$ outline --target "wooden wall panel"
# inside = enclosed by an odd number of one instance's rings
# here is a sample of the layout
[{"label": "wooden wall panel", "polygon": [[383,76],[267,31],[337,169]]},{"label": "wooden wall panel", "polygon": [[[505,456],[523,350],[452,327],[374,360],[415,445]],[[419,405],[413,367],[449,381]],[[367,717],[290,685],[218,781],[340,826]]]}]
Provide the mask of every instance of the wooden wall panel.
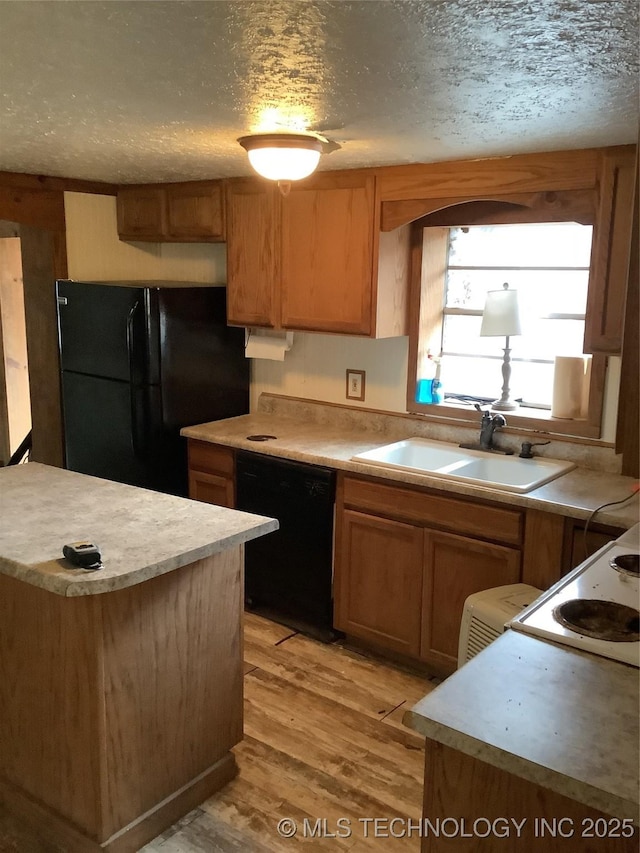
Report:
[{"label": "wooden wall panel", "polygon": [[55,230],[64,230],[64,206],[63,193],[59,191],[43,191],[6,187],[0,181],[0,219],[13,221],[33,226]]},{"label": "wooden wall panel", "polygon": [[625,313],[620,386],[620,397],[616,441],[616,450],[623,454],[622,473],[634,477],[640,476],[640,407],[639,403],[640,391],[640,351],[639,347],[640,333],[640,203],[639,195],[640,171],[640,161],[636,159],[634,203]]},{"label": "wooden wall panel", "polygon": [[70,178],[63,178],[41,175],[0,171],[0,185],[10,188],[43,191],[50,191],[65,192],[69,191],[107,195],[117,195],[118,185],[105,182]]},{"label": "wooden wall panel", "polygon": [[56,279],[67,275],[64,194],[58,179],[1,172],[0,177],[0,220],[10,221],[20,237],[23,275],[33,436],[32,459],[54,465],[62,465],[63,459],[58,360],[57,326],[54,283]]},{"label": "wooden wall panel", "polygon": [[56,466],[63,466],[62,421],[57,330],[57,316],[55,296],[55,282],[57,277],[64,276],[64,245],[57,234],[30,226],[21,226],[21,244],[29,368],[33,438],[32,460]]}]

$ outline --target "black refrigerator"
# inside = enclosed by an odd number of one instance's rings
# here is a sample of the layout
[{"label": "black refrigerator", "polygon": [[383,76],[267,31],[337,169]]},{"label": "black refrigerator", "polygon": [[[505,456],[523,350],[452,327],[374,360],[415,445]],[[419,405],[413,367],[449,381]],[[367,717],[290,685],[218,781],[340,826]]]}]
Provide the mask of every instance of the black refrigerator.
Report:
[{"label": "black refrigerator", "polygon": [[249,411],[249,362],[244,353],[244,330],[226,325],[226,291],[224,287],[179,286],[149,282],[119,282],[99,283],[62,280],[56,282],[64,437],[66,467],[74,471],[178,495],[187,495],[186,440],[178,435],[181,427],[244,414]]}]

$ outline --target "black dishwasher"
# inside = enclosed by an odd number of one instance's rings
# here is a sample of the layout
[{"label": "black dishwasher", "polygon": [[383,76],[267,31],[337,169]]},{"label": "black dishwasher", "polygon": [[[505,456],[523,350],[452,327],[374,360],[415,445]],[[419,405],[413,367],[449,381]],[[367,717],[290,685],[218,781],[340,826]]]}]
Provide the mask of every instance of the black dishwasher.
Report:
[{"label": "black dishwasher", "polygon": [[320,640],[329,642],[341,635],[332,629],[332,573],[335,472],[327,468],[299,463],[239,450],[236,459],[237,509],[277,518],[280,526],[278,531],[247,543],[245,547],[245,606],[251,610]]}]

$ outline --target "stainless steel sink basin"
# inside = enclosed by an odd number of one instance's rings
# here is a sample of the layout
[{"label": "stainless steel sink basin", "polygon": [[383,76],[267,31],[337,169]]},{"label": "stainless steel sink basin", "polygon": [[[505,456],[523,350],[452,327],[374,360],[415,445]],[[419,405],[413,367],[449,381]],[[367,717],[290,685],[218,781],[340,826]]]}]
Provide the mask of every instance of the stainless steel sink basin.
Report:
[{"label": "stainless steel sink basin", "polygon": [[560,476],[576,466],[571,462],[541,458],[525,459],[515,456],[504,456],[481,451],[462,449],[453,444],[418,438],[412,438],[390,444],[353,456],[351,460],[376,466],[410,471],[444,479],[472,483],[511,492],[525,493]]}]

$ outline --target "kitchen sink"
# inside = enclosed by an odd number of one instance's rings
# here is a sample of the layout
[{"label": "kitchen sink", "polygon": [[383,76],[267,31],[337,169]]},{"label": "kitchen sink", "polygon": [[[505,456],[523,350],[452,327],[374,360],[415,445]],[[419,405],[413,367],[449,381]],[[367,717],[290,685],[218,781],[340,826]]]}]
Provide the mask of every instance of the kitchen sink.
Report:
[{"label": "kitchen sink", "polygon": [[564,474],[576,466],[570,462],[537,457],[531,459],[494,454],[490,452],[462,449],[453,444],[419,438],[410,438],[355,455],[351,460],[375,466],[426,474],[433,477],[476,484],[510,492],[525,493]]}]

